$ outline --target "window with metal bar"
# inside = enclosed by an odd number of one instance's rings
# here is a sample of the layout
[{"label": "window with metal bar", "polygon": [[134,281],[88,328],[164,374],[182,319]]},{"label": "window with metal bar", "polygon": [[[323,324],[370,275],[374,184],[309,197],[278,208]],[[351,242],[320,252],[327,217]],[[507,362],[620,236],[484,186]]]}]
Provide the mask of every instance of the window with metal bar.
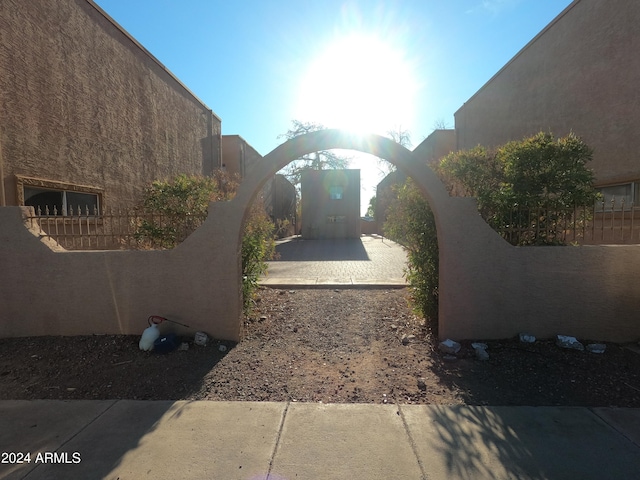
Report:
[{"label": "window with metal bar", "polygon": [[77,214],[80,213],[93,215],[99,212],[99,195],[88,193],[75,192],[63,190],[47,189],[30,187],[24,186],[24,204],[27,206],[33,206],[37,213],[59,216],[66,216],[73,213]]},{"label": "window with metal bar", "polygon": [[627,183],[607,186],[598,188],[603,197],[599,201],[600,205],[604,204],[604,211],[618,211],[624,209],[628,209],[637,204],[639,194],[638,183],[631,183]]}]

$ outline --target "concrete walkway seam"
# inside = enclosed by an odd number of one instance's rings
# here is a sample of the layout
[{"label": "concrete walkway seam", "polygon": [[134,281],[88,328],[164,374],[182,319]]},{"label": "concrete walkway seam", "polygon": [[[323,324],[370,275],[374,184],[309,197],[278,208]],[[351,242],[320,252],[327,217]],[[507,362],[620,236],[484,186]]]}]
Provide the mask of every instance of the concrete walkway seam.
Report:
[{"label": "concrete walkway seam", "polygon": [[275,459],[280,443],[281,436],[283,431],[285,421],[290,404],[290,401],[287,401],[282,415],[272,454],[269,463],[267,474],[265,480],[269,480],[271,475],[273,466]]},{"label": "concrete walkway seam", "polygon": [[400,404],[396,402],[397,411],[399,416],[400,416],[411,447],[419,467],[421,474],[422,480],[430,480],[426,472],[423,464],[418,453],[417,447],[414,439],[411,434],[408,424],[405,418],[404,413]]},{"label": "concrete walkway seam", "polygon": [[635,446],[640,448],[640,444],[639,444],[624,431],[620,429],[616,426],[610,423],[607,419],[603,417],[593,408],[587,408],[587,410],[593,414],[597,419],[609,428],[626,439],[630,442]]}]

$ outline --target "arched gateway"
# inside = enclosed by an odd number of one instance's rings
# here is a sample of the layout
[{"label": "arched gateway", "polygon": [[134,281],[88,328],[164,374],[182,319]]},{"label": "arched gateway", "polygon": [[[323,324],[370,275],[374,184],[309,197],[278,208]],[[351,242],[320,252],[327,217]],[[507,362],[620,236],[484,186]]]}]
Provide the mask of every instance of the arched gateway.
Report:
[{"label": "arched gateway", "polygon": [[[203,226],[177,249],[188,249],[207,238],[215,244],[216,258],[212,260],[218,276],[217,297],[221,303],[214,308],[219,311],[222,304],[224,309],[215,320],[218,333],[227,338],[240,338],[241,296],[241,262],[239,254],[244,221],[251,204],[265,183],[278,171],[292,161],[308,153],[332,149],[348,149],[370,154],[387,160],[413,179],[426,196],[435,216],[442,261],[447,255],[447,237],[464,223],[469,228],[469,221],[457,219],[456,209],[450,209],[448,193],[433,171],[428,167],[424,158],[418,158],[410,151],[390,139],[377,135],[356,135],[340,130],[323,130],[299,136],[289,140],[275,149],[254,166],[243,180],[234,199],[228,202],[215,202],[210,205],[209,217]],[[481,220],[478,228],[495,241],[497,236]],[[479,218],[472,201],[467,204],[473,218]],[[440,295],[447,292],[441,280]],[[446,311],[447,301],[441,311]]]}]

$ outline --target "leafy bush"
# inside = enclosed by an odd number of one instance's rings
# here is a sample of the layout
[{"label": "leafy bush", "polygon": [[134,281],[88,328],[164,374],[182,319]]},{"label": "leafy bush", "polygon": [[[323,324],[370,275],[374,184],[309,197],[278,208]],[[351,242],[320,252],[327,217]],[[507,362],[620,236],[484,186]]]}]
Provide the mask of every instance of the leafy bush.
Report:
[{"label": "leafy bush", "polygon": [[[215,201],[224,201],[232,199],[238,186],[237,178],[217,170],[213,177],[178,175],[172,180],[156,181],[145,190],[142,207],[149,216],[145,216],[138,226],[135,237],[139,242],[162,248],[173,248],[203,223],[206,219],[209,203]],[[251,305],[257,286],[257,278],[266,272],[266,261],[273,258],[275,251],[274,228],[261,202],[255,202],[252,206],[246,221],[244,229],[241,254],[242,258],[244,307],[246,313]]]},{"label": "leafy bush", "polygon": [[572,217],[576,206],[592,205],[598,196],[593,186],[594,175],[586,166],[592,157],[592,150],[576,136],[572,134],[556,140],[551,134],[541,132],[531,137],[508,143],[491,152],[480,146],[470,150],[451,153],[440,161],[439,171],[452,194],[476,196],[481,216],[497,231],[507,238],[507,232],[519,232],[513,243],[520,245],[545,245],[562,243],[562,225],[577,220]]},{"label": "leafy bush", "polygon": [[245,313],[250,313],[254,297],[258,287],[257,279],[267,271],[266,261],[275,257],[275,226],[267,214],[261,202],[255,202],[251,207],[244,229],[241,252],[243,273],[243,300]]},{"label": "leafy bush", "polygon": [[402,185],[394,186],[396,197],[389,207],[387,219],[383,228],[386,236],[404,246],[407,252],[408,261],[405,272],[410,288],[413,305],[416,312],[433,321],[437,320],[438,304],[438,248],[435,219],[427,201],[411,178]]},{"label": "leafy bush", "polygon": [[[143,213],[135,237],[138,241],[151,247],[173,248],[203,223],[206,218],[209,202],[230,199],[237,183],[223,174],[219,174],[215,177],[190,176],[181,174],[171,180],[155,181],[145,190],[142,205]],[[228,187],[231,182],[230,188],[223,189],[223,185]]]}]

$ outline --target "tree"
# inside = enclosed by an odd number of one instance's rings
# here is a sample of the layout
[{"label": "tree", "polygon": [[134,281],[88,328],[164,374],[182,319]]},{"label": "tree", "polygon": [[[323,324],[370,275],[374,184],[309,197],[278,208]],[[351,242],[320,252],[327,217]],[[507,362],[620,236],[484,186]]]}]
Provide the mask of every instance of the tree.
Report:
[{"label": "tree", "polygon": [[[304,155],[300,158],[293,161],[283,169],[283,173],[295,186],[299,185],[302,173],[307,170],[346,169],[350,159],[330,151],[324,150]],[[298,120],[292,120],[293,127],[277,138],[292,139],[301,135],[325,129],[322,124],[310,122],[302,122]]]},{"label": "tree", "polygon": [[366,214],[366,216],[374,218],[375,217],[376,201],[376,195],[373,195],[370,199]]},{"label": "tree", "polygon": [[510,142],[491,152],[479,146],[467,151],[454,152],[443,158],[438,168],[453,193],[477,197],[480,213],[492,227],[503,234],[508,230],[525,233],[517,236],[516,244],[561,244],[562,226],[574,212],[576,206],[592,205],[598,195],[593,186],[594,174],[587,166],[592,157],[592,150],[573,133],[556,140],[550,133],[541,132],[531,137]]},{"label": "tree", "polygon": [[399,144],[406,148],[411,148],[412,144],[411,139],[411,135],[409,131],[402,128],[403,127],[399,125],[393,129],[387,130],[387,136]]},{"label": "tree", "polygon": [[[411,135],[409,131],[404,129],[399,125],[394,128],[387,131],[386,136],[402,146],[406,148],[411,148],[412,145],[411,140]],[[384,159],[380,158],[379,157],[378,162],[379,168],[385,177],[388,174],[397,170],[396,166]]]},{"label": "tree", "polygon": [[436,119],[433,124],[433,130],[444,130],[451,129],[450,125],[444,118],[440,117],[441,118]]}]

